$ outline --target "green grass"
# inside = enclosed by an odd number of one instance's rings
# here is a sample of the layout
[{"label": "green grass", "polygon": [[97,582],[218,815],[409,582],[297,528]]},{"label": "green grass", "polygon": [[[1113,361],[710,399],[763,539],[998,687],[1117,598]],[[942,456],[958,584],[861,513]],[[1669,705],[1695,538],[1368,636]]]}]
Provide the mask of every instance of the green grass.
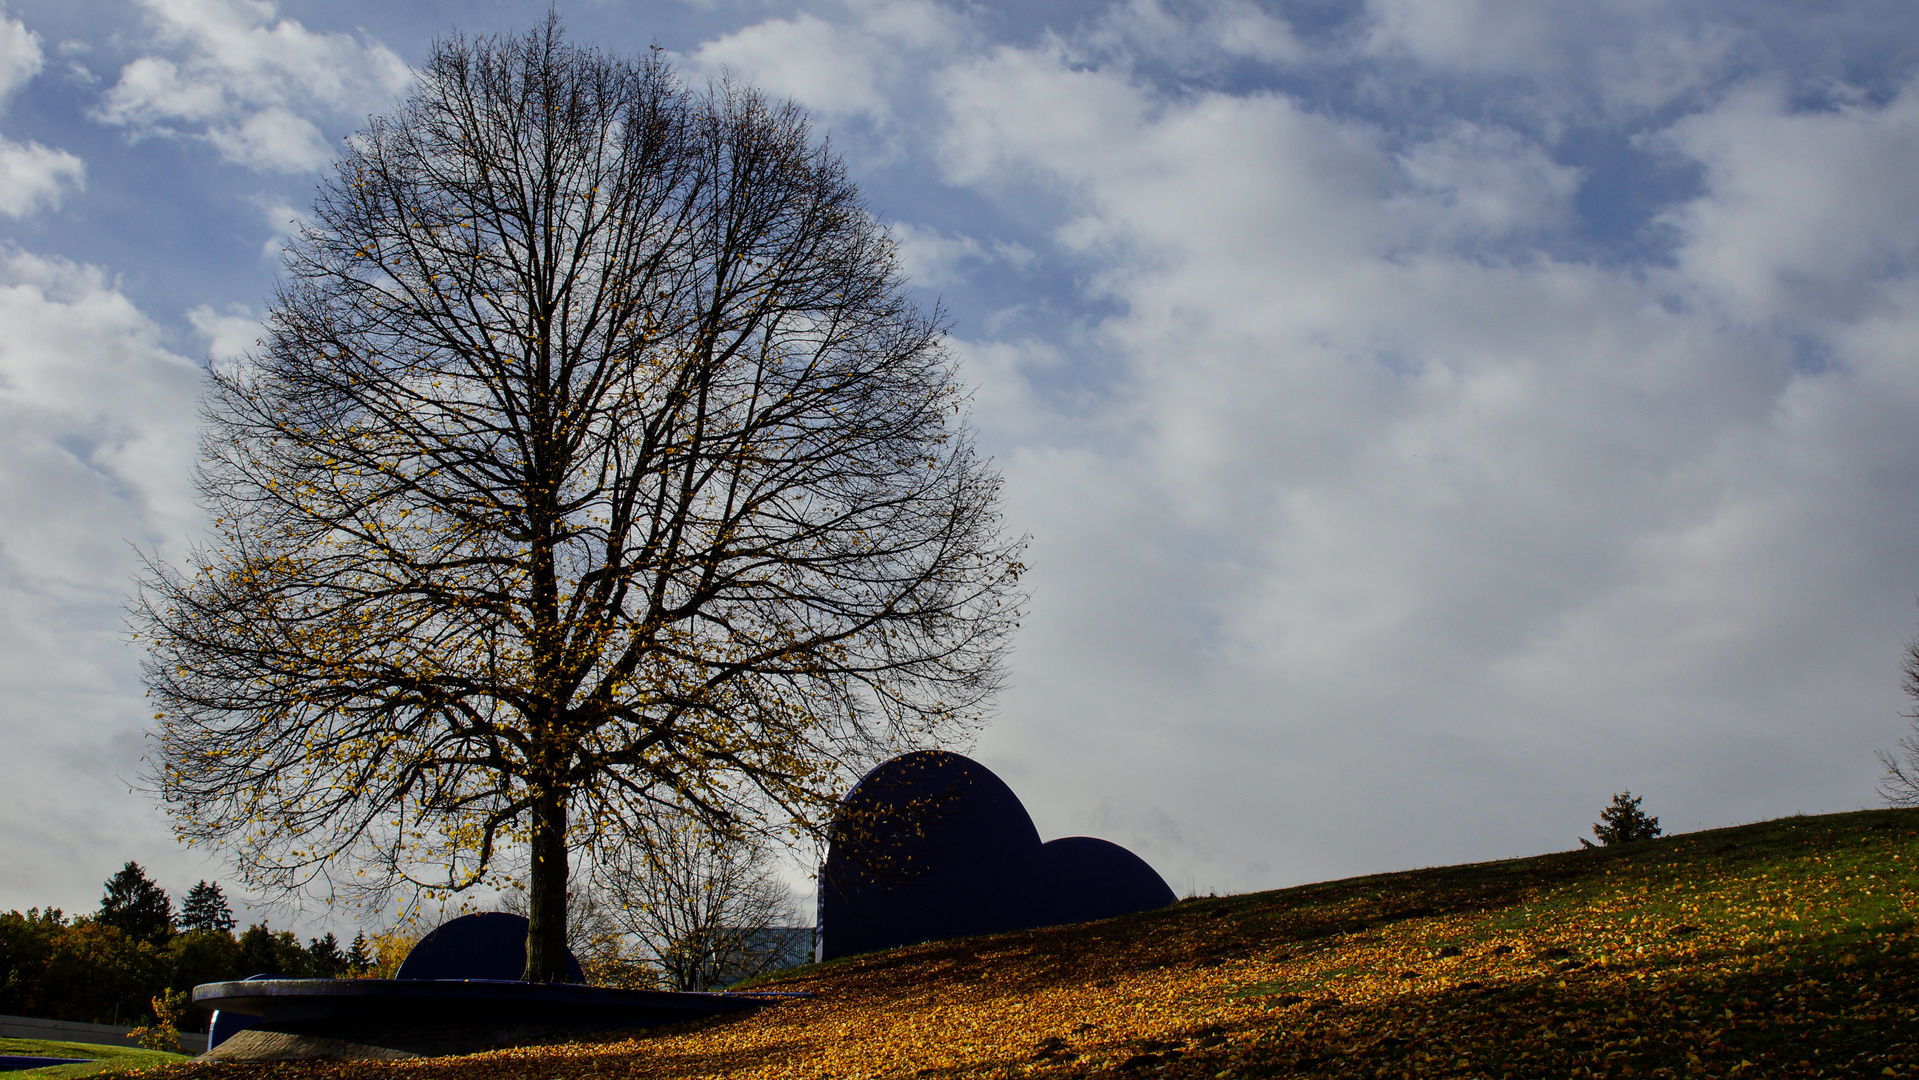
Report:
[{"label": "green grass", "polygon": [[25,1078],[90,1076],[98,1074],[137,1071],[190,1060],[190,1055],[149,1050],[131,1045],[126,1047],[89,1043],[51,1040],[0,1038],[0,1054],[69,1058],[84,1057],[94,1059],[88,1062],[16,1071],[0,1075]]}]

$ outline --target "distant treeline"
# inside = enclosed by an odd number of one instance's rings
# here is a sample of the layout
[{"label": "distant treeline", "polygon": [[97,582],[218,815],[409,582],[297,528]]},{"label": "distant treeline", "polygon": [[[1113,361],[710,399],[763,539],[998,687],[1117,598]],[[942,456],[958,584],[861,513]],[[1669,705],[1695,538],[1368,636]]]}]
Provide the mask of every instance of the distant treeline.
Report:
[{"label": "distant treeline", "polygon": [[[167,990],[189,991],[195,985],[270,973],[299,978],[377,977],[389,975],[412,942],[391,934],[370,940],[360,934],[345,949],[331,932],[302,945],[296,935],[257,923],[235,936],[234,920],[218,886],[203,881],[193,889],[178,916],[165,895],[135,863],[129,862],[108,884],[100,912],[69,917],[56,907],[0,914],[0,1013],[61,1020],[132,1025],[151,1021],[151,999]],[[195,1029],[204,1030],[207,1014],[195,1011]]]}]

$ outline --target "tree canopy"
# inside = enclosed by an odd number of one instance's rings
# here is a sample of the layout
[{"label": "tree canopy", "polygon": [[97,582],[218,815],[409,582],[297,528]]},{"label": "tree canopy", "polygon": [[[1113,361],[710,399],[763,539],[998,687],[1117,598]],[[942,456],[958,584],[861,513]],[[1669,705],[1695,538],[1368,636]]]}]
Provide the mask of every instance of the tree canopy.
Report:
[{"label": "tree canopy", "polygon": [[503,847],[527,852],[530,980],[561,976],[569,858],[618,849],[661,812],[763,831],[822,828],[844,786],[880,756],[964,737],[987,708],[1018,613],[1019,542],[1001,535],[997,476],[975,450],[937,319],[909,300],[892,243],[801,110],[729,83],[689,90],[659,55],[621,59],[570,44],[552,20],[527,36],[439,43],[404,105],[355,134],[285,258],[285,280],[255,351],[210,373],[197,484],[217,533],[178,568],[152,563],[133,608],[158,725],[155,784],[184,839],[226,845],[249,884],[288,888],[463,890],[498,875]]}]

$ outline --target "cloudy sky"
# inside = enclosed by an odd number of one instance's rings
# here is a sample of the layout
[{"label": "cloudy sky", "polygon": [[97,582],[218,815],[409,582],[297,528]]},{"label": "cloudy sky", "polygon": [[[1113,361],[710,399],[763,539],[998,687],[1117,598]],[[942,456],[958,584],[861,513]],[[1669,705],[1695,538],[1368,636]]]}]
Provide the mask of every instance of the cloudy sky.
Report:
[{"label": "cloudy sky", "polygon": [[[616,52],[664,48],[691,80],[726,73],[807,106],[898,240],[922,299],[945,305],[983,443],[1005,473],[1009,526],[1031,535],[1032,601],[998,717],[976,749],[1029,803],[1043,836],[1099,834],[1142,853],[1180,893],[1254,890],[1359,873],[1570,849],[1613,793],[1630,787],[1671,832],[1878,804],[1875,754],[1907,733],[1898,662],[1919,617],[1919,15],[1909,3],[1466,0],[1138,0],[1020,3],[561,0],[572,35]],[[179,849],[150,799],[134,792],[147,717],[120,611],[140,551],[175,559],[201,526],[188,484],[201,368],[251,344],[278,256],[343,135],[395,102],[437,35],[525,30],[546,4],[273,0],[6,0],[0,57],[0,907],[93,908],[108,874],[134,857],[174,892],[224,872],[215,855]]]}]

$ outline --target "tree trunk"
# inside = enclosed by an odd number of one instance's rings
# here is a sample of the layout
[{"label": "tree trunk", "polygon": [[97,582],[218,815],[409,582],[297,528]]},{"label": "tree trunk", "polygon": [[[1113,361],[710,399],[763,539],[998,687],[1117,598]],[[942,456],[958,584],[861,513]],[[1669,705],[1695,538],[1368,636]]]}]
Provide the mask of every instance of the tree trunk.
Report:
[{"label": "tree trunk", "polygon": [[567,812],[565,794],[549,790],[537,796],[533,808],[529,897],[529,923],[526,949],[527,965],[522,978],[528,982],[562,982],[568,979],[566,956],[568,857],[566,846]]}]

